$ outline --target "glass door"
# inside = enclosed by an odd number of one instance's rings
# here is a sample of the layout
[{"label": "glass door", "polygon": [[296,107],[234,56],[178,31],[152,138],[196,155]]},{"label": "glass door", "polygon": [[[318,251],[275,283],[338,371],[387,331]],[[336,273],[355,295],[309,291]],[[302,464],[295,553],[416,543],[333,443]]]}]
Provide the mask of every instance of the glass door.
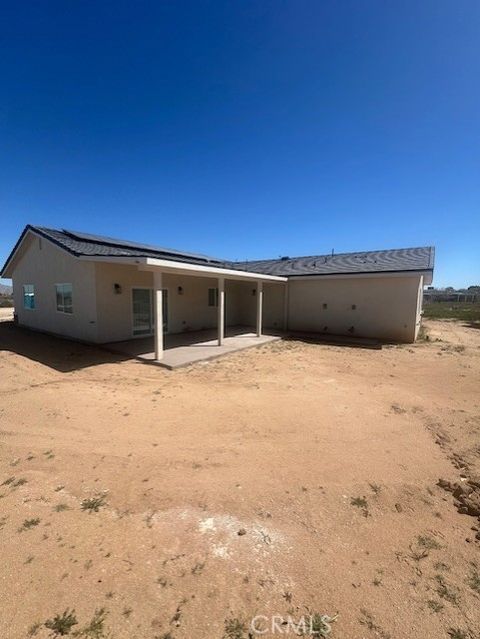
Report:
[{"label": "glass door", "polygon": [[153,334],[154,321],[153,320],[152,290],[147,288],[132,288],[132,295],[133,321],[133,335],[136,336],[149,335]]},{"label": "glass door", "polygon": [[[144,336],[153,335],[155,331],[153,290],[145,288],[132,288],[132,295],[133,323],[133,336]],[[165,334],[168,330],[168,289],[162,289],[163,329]]]}]

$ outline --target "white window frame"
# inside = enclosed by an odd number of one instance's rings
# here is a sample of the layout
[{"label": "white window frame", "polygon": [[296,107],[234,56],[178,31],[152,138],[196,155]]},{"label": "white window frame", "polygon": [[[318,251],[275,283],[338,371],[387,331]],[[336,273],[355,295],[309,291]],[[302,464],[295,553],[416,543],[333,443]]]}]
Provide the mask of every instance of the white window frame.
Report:
[{"label": "white window frame", "polygon": [[[36,306],[35,295],[35,285],[33,284],[25,284],[22,286],[23,302],[23,308],[30,311],[35,310]],[[33,298],[33,307],[31,306],[26,306],[25,301],[26,296]],[[31,292],[26,292],[26,287],[31,287]]]},{"label": "white window frame", "polygon": [[[62,283],[55,283],[54,288],[55,299],[55,303],[56,311],[65,315],[72,316],[73,314],[73,284],[68,282]],[[63,310],[58,306],[57,299],[57,287],[62,287],[65,286],[70,286],[71,290],[71,296],[72,300],[71,311],[65,311],[65,304],[63,304]],[[62,298],[64,302],[64,294],[62,290]]]},{"label": "white window frame", "polygon": [[[207,301],[208,307],[214,308],[218,308],[219,293],[218,288],[219,287],[209,287],[208,290],[208,294]],[[214,301],[214,304],[210,304],[210,291],[214,291],[213,297]]]}]

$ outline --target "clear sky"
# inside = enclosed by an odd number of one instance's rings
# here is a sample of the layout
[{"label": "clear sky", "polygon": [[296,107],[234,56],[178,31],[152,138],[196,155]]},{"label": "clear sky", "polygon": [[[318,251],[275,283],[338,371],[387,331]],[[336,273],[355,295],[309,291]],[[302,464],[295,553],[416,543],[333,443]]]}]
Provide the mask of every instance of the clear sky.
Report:
[{"label": "clear sky", "polygon": [[435,244],[437,250],[435,285],[480,285],[480,3],[475,0],[404,0],[395,3],[382,0],[280,0],[112,2],[108,1],[0,2],[0,263],[4,260],[26,223],[99,233],[235,259],[301,255]]}]

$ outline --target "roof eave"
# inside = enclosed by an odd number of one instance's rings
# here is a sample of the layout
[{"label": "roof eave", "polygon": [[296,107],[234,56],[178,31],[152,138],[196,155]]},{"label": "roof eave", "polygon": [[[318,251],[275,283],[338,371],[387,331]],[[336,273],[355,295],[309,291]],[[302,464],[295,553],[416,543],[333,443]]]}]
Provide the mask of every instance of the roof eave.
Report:
[{"label": "roof eave", "polygon": [[313,273],[290,275],[287,276],[289,280],[295,280],[307,278],[332,279],[334,278],[341,279],[356,277],[354,278],[377,277],[397,277],[429,275],[433,277],[433,268],[428,268],[426,269],[407,269],[383,271],[342,272],[334,273]]},{"label": "roof eave", "polygon": [[188,275],[225,277],[229,279],[247,280],[252,281],[258,280],[276,282],[287,282],[288,277],[257,273],[249,271],[197,264],[193,264],[153,258],[144,258],[144,268],[151,271],[152,268],[157,268],[165,272],[174,272]]}]

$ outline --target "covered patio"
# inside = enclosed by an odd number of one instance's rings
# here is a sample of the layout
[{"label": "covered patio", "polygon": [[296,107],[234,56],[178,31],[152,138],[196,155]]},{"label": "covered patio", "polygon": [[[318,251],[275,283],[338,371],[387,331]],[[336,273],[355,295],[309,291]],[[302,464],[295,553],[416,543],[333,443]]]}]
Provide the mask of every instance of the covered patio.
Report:
[{"label": "covered patio", "polygon": [[[285,326],[286,278],[249,272],[243,270],[218,266],[214,263],[192,263],[154,258],[136,259],[128,271],[115,270],[116,286],[123,290],[129,276],[132,288],[132,298],[133,339],[113,339],[104,344],[110,350],[171,369],[214,358],[279,339],[279,333]],[[118,314],[112,314],[111,306],[108,310],[108,321],[115,323]],[[274,329],[264,334],[264,325]],[[143,288],[135,288],[142,277]],[[265,311],[265,293],[267,293],[267,303]],[[106,281],[111,281],[111,275]]]},{"label": "covered patio", "polygon": [[153,336],[106,344],[105,347],[114,352],[120,353],[150,364],[156,364],[172,370],[200,362],[215,359],[239,351],[263,345],[281,339],[280,334],[262,334],[258,336],[255,331],[248,327],[231,327],[225,334],[221,344],[218,343],[218,335],[216,329],[211,329],[164,336],[163,355],[161,360],[156,359]]}]

